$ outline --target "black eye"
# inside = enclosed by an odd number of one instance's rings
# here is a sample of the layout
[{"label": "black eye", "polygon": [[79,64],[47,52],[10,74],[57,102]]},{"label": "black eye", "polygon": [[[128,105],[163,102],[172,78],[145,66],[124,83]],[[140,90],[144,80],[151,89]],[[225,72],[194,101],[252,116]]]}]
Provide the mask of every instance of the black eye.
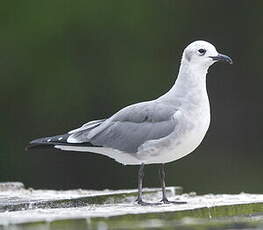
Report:
[{"label": "black eye", "polygon": [[198,52],[202,55],[204,55],[206,52],[206,50],[204,49],[199,49]]}]

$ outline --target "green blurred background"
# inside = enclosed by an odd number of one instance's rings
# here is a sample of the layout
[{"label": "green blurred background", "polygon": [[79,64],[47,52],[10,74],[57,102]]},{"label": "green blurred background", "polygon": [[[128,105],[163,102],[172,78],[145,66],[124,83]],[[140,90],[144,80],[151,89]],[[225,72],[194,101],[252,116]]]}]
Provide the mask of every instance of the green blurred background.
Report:
[{"label": "green blurred background", "polygon": [[[262,175],[263,171],[262,138],[262,95],[263,73],[262,69],[263,51],[263,1],[222,1],[133,0],[96,1],[88,0],[54,0],[38,1],[32,0],[20,1],[2,1],[0,12],[0,58],[1,104],[0,161],[0,181],[22,181],[29,187],[40,188],[67,189],[71,188],[104,189],[136,188],[137,182],[137,166],[123,166],[103,156],[87,153],[48,151],[23,151],[27,142],[38,137],[59,134],[77,127],[90,120],[108,117],[124,106],[137,102],[155,98],[167,91],[175,81],[182,51],[186,45],[195,40],[202,39],[212,42],[219,51],[232,57],[235,65],[217,64],[210,69],[207,80],[212,112],[212,123],[205,139],[200,147],[192,154],[178,161],[167,165],[167,185],[182,185],[187,192],[194,191],[201,193],[263,192]],[[157,166],[146,166],[145,175],[145,186],[159,186]]]}]

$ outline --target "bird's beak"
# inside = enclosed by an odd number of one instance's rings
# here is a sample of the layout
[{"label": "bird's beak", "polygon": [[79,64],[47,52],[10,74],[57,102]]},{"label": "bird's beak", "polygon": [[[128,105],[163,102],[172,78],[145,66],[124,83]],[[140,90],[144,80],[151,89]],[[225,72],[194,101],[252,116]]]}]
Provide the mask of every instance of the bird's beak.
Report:
[{"label": "bird's beak", "polygon": [[228,64],[233,64],[233,62],[231,58],[229,56],[218,53],[218,55],[216,56],[210,56],[210,58],[211,58],[215,61],[222,61],[230,63]]}]

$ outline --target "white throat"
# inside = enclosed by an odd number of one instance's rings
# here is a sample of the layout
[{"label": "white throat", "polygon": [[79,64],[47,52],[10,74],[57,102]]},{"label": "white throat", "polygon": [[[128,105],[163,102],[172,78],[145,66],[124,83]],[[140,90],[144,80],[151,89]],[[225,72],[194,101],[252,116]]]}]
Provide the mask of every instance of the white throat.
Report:
[{"label": "white throat", "polygon": [[167,100],[172,101],[176,99],[178,103],[178,99],[184,101],[187,99],[187,101],[191,101],[196,104],[202,103],[206,100],[208,103],[208,99],[206,87],[206,77],[208,69],[208,67],[190,63],[185,60],[182,60],[181,67],[180,65],[179,73],[174,85],[173,86],[168,92],[161,97],[163,99]]}]

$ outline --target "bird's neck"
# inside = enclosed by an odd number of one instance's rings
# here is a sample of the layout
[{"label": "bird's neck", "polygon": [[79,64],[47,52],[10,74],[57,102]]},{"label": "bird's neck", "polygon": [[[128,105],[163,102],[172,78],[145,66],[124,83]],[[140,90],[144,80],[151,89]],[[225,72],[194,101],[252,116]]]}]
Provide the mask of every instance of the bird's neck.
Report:
[{"label": "bird's neck", "polygon": [[185,101],[185,100],[190,101],[195,104],[205,103],[208,102],[208,99],[206,87],[206,76],[208,68],[199,68],[201,67],[193,64],[190,65],[188,62],[182,62],[180,68],[179,73],[174,85],[173,86],[163,97],[171,102],[176,99],[176,103]]}]

